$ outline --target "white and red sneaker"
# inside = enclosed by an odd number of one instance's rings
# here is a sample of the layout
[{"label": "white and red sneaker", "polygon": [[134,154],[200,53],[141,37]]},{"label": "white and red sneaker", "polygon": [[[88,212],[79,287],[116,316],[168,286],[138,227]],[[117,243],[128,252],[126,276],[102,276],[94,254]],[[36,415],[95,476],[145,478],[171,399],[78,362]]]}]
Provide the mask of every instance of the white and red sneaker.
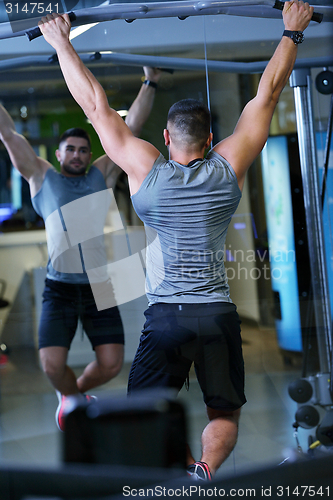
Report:
[{"label": "white and red sneaker", "polygon": [[73,411],[76,406],[83,400],[89,403],[97,399],[96,396],[88,395],[81,395],[83,394],[78,395],[66,396],[62,395],[59,391],[56,391],[59,403],[56,412],[55,417],[56,423],[59,429],[64,433],[65,427],[65,420],[66,416],[69,412]]},{"label": "white and red sneaker", "polygon": [[190,465],[187,469],[187,475],[192,477],[191,478],[194,480],[201,480],[203,481],[212,480],[212,475],[208,466],[205,462],[198,461],[193,464]]}]

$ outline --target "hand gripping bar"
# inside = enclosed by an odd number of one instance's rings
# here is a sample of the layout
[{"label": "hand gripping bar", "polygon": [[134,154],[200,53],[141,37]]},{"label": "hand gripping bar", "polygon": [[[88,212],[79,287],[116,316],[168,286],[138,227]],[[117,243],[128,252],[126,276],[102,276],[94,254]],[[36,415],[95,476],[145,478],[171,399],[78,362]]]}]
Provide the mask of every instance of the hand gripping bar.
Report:
[{"label": "hand gripping bar", "polygon": [[[40,28],[38,26],[36,27],[26,31],[25,33],[29,40],[30,41],[42,35]],[[311,19],[316,22],[321,23],[323,19],[323,14],[314,12]],[[284,7],[284,2],[278,1],[280,0],[275,0],[275,5],[274,3],[273,8],[277,9],[282,11]],[[74,12],[70,12],[68,13],[70,21],[75,21],[77,17],[75,13]]]},{"label": "hand gripping bar", "polygon": [[[315,21],[316,22],[321,23],[323,19],[323,15],[324,14],[320,13],[313,12],[313,14],[311,20]],[[274,5],[273,8],[277,9],[282,11],[284,7],[284,2],[282,2],[278,0],[276,0]]]},{"label": "hand gripping bar", "polygon": [[[30,41],[31,41],[36,38],[42,36],[42,33],[39,27],[39,26],[36,27],[29,30],[25,33],[29,40]],[[68,14],[71,22],[75,20],[76,20],[76,14],[73,12],[69,12]]]}]

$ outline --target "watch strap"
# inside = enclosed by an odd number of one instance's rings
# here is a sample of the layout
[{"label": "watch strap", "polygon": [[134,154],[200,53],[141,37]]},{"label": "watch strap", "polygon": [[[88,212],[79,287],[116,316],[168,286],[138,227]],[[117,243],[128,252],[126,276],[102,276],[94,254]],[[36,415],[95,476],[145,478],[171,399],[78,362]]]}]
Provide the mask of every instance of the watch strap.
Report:
[{"label": "watch strap", "polygon": [[295,44],[296,45],[297,45],[303,42],[304,38],[304,35],[302,31],[298,31],[284,30],[283,35],[284,36],[291,38]]},{"label": "watch strap", "polygon": [[156,89],[157,87],[157,83],[150,80],[147,80],[147,79],[143,81],[143,85],[144,84],[148,86],[150,86]]}]

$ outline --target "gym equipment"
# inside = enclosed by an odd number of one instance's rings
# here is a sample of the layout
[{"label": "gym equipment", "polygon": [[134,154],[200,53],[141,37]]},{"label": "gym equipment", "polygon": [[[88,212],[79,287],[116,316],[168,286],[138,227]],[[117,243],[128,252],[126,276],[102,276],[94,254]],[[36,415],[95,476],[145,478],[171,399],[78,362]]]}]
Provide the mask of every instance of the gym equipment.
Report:
[{"label": "gym equipment", "polygon": [[[289,385],[289,395],[299,405],[295,415],[295,427],[311,428],[317,426],[316,435],[319,442],[325,446],[333,446],[333,426],[332,411],[333,399],[332,328],[331,307],[329,299],[329,292],[322,213],[326,188],[326,178],[328,165],[332,128],[332,105],[329,114],[323,179],[321,189],[319,185],[315,139],[313,124],[311,94],[311,80],[309,70],[296,70],[292,73],[290,82],[294,90],[301,165],[304,195],[311,274],[311,283],[309,307],[309,321],[312,315],[315,320],[319,362],[319,372],[315,375],[307,373],[307,352],[309,339],[306,338],[304,348],[303,377]],[[318,91],[324,93],[330,88],[330,72],[325,70],[317,76],[316,85]],[[314,405],[318,406],[326,412],[321,423],[319,414]]]},{"label": "gym equipment", "polygon": [[[145,4],[133,3],[102,5],[98,7],[83,9],[79,9],[75,11],[75,21],[73,18],[73,26],[76,26],[118,19],[123,19],[128,22],[132,22],[137,19],[143,19],[165,17],[177,17],[181,20],[185,20],[188,17],[193,16],[225,14],[230,15],[239,15],[249,17],[258,17],[277,18],[281,17],[281,11],[283,8],[283,2],[271,0],[210,0],[193,2],[188,0],[183,1],[163,2],[154,2]],[[23,20],[16,20],[6,23],[1,23],[0,28],[0,39],[9,38],[26,35],[30,41],[40,35],[40,31],[37,25],[42,16],[30,18],[25,17]],[[333,21],[333,9],[329,6],[320,6],[320,13],[315,12],[312,19],[317,22],[328,21]]]},{"label": "gym equipment", "polygon": [[173,393],[162,389],[138,391],[129,397],[124,396],[95,400],[90,403],[85,402],[76,406],[65,418],[65,428],[63,444],[63,453],[64,461],[68,463],[84,463],[167,468],[174,468],[186,471],[186,455],[187,431],[185,410],[181,403],[175,400]]}]

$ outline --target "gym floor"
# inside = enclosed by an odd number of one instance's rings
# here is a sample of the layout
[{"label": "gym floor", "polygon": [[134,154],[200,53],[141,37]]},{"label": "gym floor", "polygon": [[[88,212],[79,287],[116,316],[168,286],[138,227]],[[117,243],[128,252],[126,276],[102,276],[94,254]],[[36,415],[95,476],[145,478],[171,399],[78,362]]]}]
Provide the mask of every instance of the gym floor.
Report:
[{"label": "gym floor", "polygon": [[[301,376],[301,358],[295,354],[287,363],[277,344],[276,334],[274,328],[263,328],[242,322],[243,347],[246,370],[246,395],[248,401],[243,408],[240,423],[238,442],[234,451],[218,472],[219,477],[230,477],[230,475],[276,465],[297,455],[297,444],[293,426],[296,405],[288,395],[288,384]],[[10,352],[8,361],[0,370],[1,397],[0,404],[0,463],[4,466],[29,466],[56,467],[62,463],[62,442],[63,434],[57,429],[54,416],[57,405],[57,396],[39,367],[37,351],[31,349],[21,349]],[[194,374],[190,378],[190,388],[188,393],[184,388],[179,395],[187,412],[187,421],[190,445],[195,458],[200,459],[200,434],[207,421],[199,387]],[[126,392],[127,377],[130,366],[126,364],[117,378],[94,392],[97,396],[110,398]],[[307,449],[310,431],[300,428],[297,436],[304,453]]]}]

